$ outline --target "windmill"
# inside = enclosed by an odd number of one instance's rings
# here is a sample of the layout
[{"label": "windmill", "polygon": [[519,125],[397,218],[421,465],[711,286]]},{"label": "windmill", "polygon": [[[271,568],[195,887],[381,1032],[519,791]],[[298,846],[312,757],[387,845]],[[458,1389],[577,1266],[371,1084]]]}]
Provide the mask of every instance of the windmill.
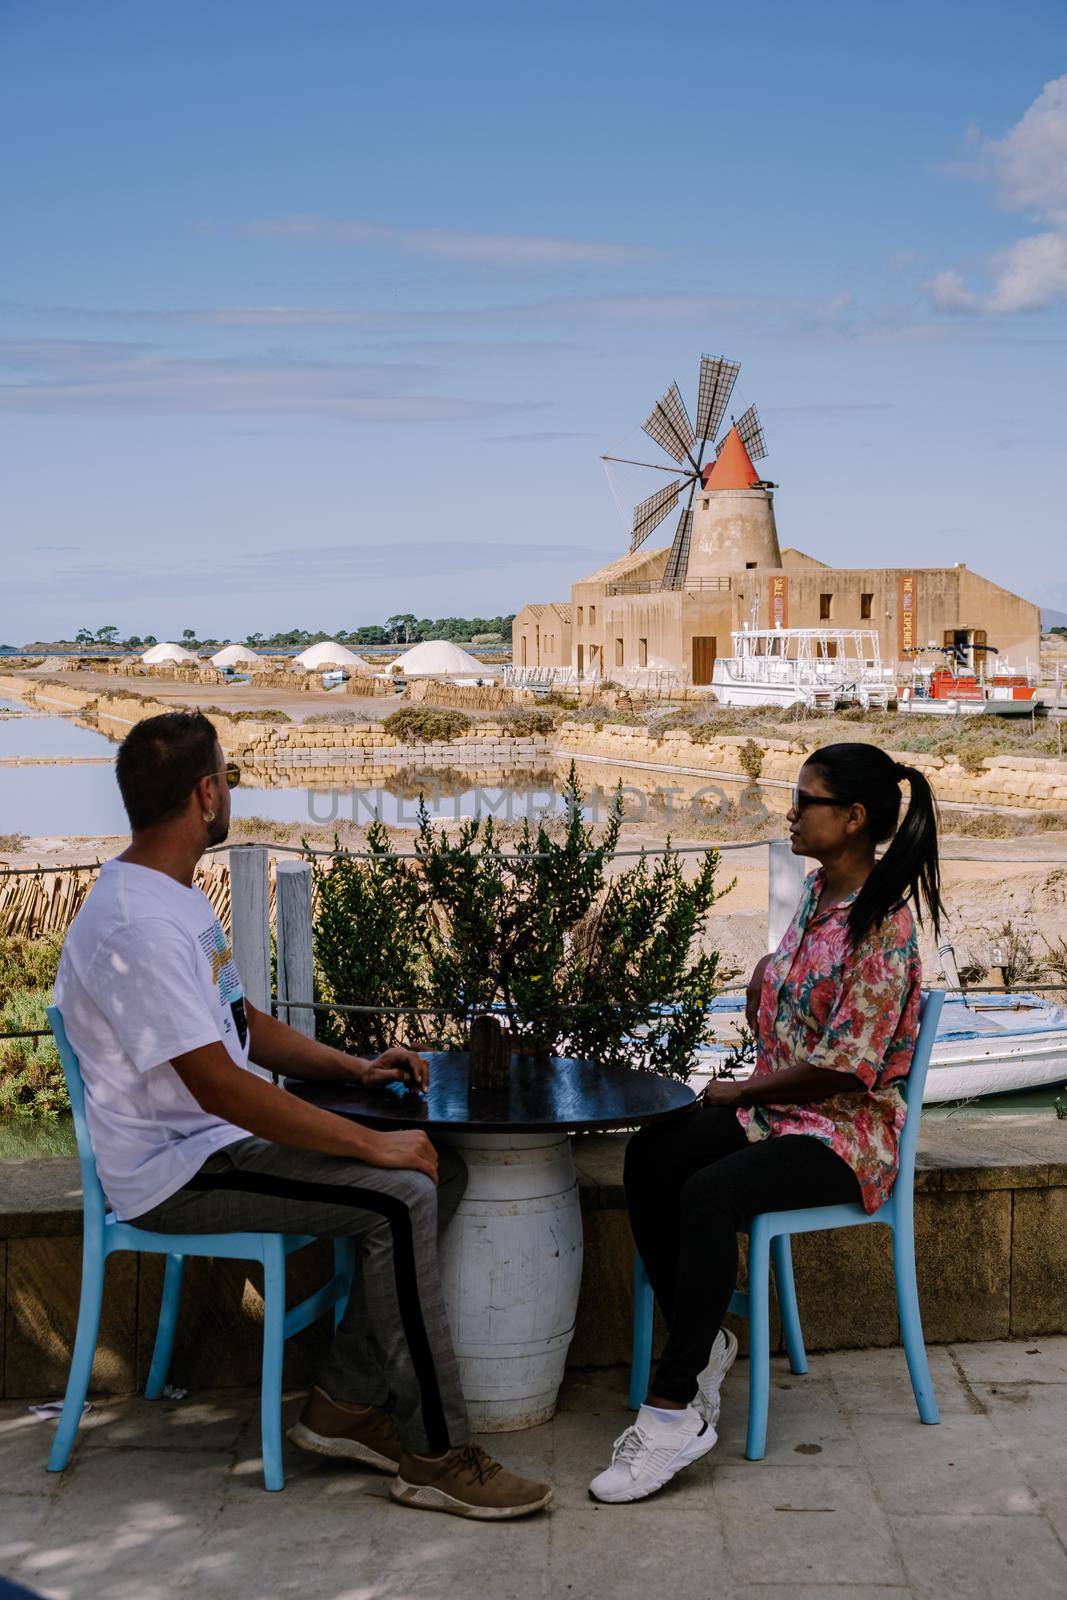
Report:
[{"label": "windmill", "polygon": [[687,501],[680,516],[662,582],[663,589],[682,589],[685,581],[693,523],[693,502],[698,485],[706,485],[715,462],[705,465],[705,455],[710,444],[717,460],[734,429],[752,461],[767,455],[764,431],[754,404],[735,420],[722,436],[718,437],[740,369],[740,362],[701,355],[695,426],[691,421],[676,381],[656,403],[642,427],[644,432],[679,464],[680,469],[611,455],[601,457],[606,461],[615,461],[672,474],[674,480],[639,503],[633,510],[630,551],[635,552],[685,495]]}]

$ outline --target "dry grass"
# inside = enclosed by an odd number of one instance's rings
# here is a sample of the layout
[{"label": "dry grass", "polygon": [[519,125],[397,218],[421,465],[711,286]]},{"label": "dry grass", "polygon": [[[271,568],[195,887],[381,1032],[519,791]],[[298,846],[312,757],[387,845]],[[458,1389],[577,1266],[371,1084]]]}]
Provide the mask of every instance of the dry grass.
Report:
[{"label": "dry grass", "polygon": [[27,841],[27,836],[20,833],[0,833],[0,853],[16,853],[22,850]]}]

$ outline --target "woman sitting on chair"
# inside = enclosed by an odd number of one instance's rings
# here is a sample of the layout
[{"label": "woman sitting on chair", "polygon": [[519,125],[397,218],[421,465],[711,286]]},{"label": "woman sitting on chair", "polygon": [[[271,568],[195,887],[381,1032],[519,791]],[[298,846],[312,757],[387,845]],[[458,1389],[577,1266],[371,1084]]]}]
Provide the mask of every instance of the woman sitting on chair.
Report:
[{"label": "woman sitting on chair", "polygon": [[[713,1080],[692,1109],[632,1137],[626,1155],[625,1188],[634,1239],[668,1328],[669,1338],[636,1421],[616,1442],[610,1466],[589,1485],[593,1497],[610,1503],[643,1499],[716,1443],[720,1385],[737,1352],[737,1340],[722,1325],[738,1273],[737,1231],[759,1212],[856,1202],[873,1213],[891,1194],[905,1109],[901,1088],[911,1065],[918,1031],[921,973],[911,902],[921,922],[924,904],[936,934],[941,916],[936,812],[932,793],[924,774],[866,743],[839,743],[815,751],[802,767],[788,814],[792,851],[821,863],[807,879],[796,914],[775,953],[760,960],[749,983],[746,1013],[757,1042],[757,1066],[748,1081]],[[908,807],[900,822],[901,780],[911,789]],[[892,839],[882,859],[876,861],[876,846]]]}]

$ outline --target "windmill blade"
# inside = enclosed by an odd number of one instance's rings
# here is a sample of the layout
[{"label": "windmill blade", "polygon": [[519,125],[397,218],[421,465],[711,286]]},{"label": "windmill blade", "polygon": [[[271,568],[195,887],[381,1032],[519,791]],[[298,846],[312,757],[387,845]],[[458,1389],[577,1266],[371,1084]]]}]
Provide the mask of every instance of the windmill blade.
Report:
[{"label": "windmill blade", "polygon": [[755,405],[751,405],[742,415],[735,424],[739,436],[752,460],[761,459],[768,454],[762,424]]},{"label": "windmill blade", "polygon": [[693,523],[693,511],[687,508],[681,513],[675,537],[667,562],[662,582],[662,588],[670,590],[678,590],[683,587],[687,570]]},{"label": "windmill blade", "polygon": [[740,369],[740,363],[702,355],[701,360],[697,407],[696,437],[702,441],[714,438],[722,421]]},{"label": "windmill blade", "polygon": [[695,440],[691,424],[677,384],[673,382],[669,389],[658,402],[642,426],[647,434],[680,463],[687,458],[692,459],[690,453]]},{"label": "windmill blade", "polygon": [[682,479],[677,479],[638,504],[634,509],[630,550],[634,552],[655,529],[677,503],[682,485]]}]

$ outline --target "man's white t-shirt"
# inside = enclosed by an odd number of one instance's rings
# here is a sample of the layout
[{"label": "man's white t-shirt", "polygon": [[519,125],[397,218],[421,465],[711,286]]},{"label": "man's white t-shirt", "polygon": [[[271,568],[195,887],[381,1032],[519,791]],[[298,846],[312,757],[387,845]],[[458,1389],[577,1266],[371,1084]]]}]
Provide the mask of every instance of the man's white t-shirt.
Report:
[{"label": "man's white t-shirt", "polygon": [[220,1041],[238,1066],[248,1067],[248,1031],[243,992],[228,940],[205,894],[153,869],[114,860],[105,864],[66,938],[55,987],[56,1000],[84,1079],[88,1126],[102,1186],[119,1220],[135,1219],[183,1187],[212,1153],[247,1136],[247,1131],[203,1111],[170,1064],[175,1056]]}]

